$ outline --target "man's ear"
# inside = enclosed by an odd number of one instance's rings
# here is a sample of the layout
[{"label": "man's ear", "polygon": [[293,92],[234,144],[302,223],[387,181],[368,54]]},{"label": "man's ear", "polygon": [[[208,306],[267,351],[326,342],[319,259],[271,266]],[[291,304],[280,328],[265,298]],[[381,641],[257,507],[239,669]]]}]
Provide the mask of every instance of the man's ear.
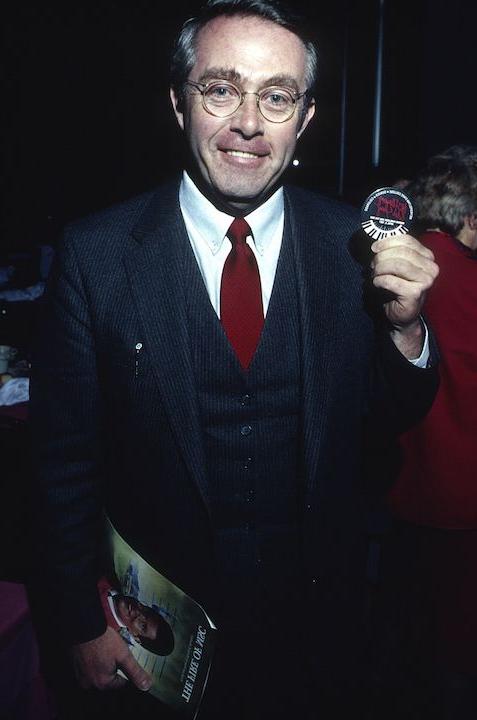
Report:
[{"label": "man's ear", "polygon": [[183,100],[183,97],[178,95],[175,89],[171,87],[170,90],[170,97],[171,101],[177,121],[181,129],[184,130]]},{"label": "man's ear", "polygon": [[316,107],[315,99],[311,98],[308,105],[307,109],[299,129],[297,132],[297,139],[299,139],[302,134],[313,117],[315,113]]}]

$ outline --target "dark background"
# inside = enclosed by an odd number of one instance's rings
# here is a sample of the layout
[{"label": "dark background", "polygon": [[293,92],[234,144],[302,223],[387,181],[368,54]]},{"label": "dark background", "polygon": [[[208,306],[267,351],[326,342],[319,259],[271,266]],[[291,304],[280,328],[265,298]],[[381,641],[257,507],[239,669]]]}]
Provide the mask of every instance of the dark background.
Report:
[{"label": "dark background", "polygon": [[[16,264],[17,271],[12,284],[26,286],[38,279],[38,245],[55,242],[63,223],[155,186],[181,168],[181,140],[168,99],[168,56],[172,41],[182,21],[197,10],[198,2],[175,0],[171,6],[157,0],[97,0],[93,3],[14,0],[2,12],[3,54],[1,66],[2,85],[0,130],[4,170],[1,176],[0,265]],[[454,143],[476,143],[476,0],[385,0],[384,82],[383,87],[382,161],[378,168],[372,167],[371,156],[379,0],[339,0],[315,3],[295,0],[297,6],[302,5],[315,26],[321,55],[316,117],[296,151],[301,164],[287,173],[294,181],[334,196],[338,195],[343,77],[347,78],[343,198],[359,205],[372,188],[413,176],[428,156]],[[32,502],[28,423],[0,413],[1,494],[5,511],[0,530],[0,544],[8,549],[0,578],[22,580],[32,572],[31,537],[26,529],[33,527],[37,511]],[[0,302],[0,342],[19,348],[19,357],[29,362],[31,340],[42,302]]]},{"label": "dark background", "polygon": [[[176,0],[172,6],[149,0],[98,0],[93,5],[27,1],[12,4],[4,17],[3,107],[2,140],[5,168],[2,192],[2,250],[29,248],[44,242],[54,243],[59,227],[67,221],[152,187],[181,167],[181,140],[168,102],[167,67],[172,38],[183,19],[193,14],[199,3]],[[375,185],[391,183],[399,177],[412,177],[427,156],[457,142],[476,143],[476,2],[460,0],[385,0],[382,160],[380,168],[372,168],[371,153],[379,0],[338,0],[333,4],[294,3],[312,17],[320,47],[320,74],[317,116],[298,149],[299,167],[288,171],[294,181],[338,196],[341,105],[343,70],[347,69],[346,151],[342,197],[358,204]]]}]

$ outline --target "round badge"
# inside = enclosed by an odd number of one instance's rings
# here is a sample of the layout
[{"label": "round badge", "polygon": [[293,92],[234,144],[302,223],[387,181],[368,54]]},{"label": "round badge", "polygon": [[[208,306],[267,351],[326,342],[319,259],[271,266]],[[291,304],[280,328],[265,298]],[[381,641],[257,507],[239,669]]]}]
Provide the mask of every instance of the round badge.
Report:
[{"label": "round badge", "polygon": [[391,237],[409,232],[414,213],[412,203],[405,193],[393,187],[386,187],[374,191],[366,200],[361,211],[361,228],[374,240]]}]

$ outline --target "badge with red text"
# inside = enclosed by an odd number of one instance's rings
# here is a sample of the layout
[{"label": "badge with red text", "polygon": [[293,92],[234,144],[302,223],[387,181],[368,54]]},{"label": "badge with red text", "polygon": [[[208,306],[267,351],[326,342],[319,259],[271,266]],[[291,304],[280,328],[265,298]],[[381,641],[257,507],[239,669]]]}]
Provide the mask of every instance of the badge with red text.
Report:
[{"label": "badge with red text", "polygon": [[406,194],[397,188],[387,187],[374,191],[366,200],[361,211],[361,227],[373,240],[377,240],[408,233],[410,228],[414,213],[412,203]]}]

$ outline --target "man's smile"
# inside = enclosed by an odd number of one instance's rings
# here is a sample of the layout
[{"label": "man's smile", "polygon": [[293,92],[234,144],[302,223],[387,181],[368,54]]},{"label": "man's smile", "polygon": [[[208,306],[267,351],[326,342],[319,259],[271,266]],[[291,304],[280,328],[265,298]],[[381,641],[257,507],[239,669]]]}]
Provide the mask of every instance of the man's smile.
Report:
[{"label": "man's smile", "polygon": [[234,150],[226,150],[228,151],[224,151],[229,155],[235,157],[251,158],[255,158],[262,157],[259,155],[254,153],[242,151]]},{"label": "man's smile", "polygon": [[212,197],[230,212],[251,210],[272,193],[293,157],[297,139],[314,113],[314,105],[304,106],[304,100],[285,122],[272,122],[263,116],[254,96],[267,87],[282,83],[297,89],[301,98],[306,87],[307,57],[305,45],[299,37],[285,28],[268,20],[246,14],[242,16],[217,16],[201,28],[196,38],[195,63],[189,75],[191,85],[202,85],[210,80],[234,81],[242,94],[241,105],[232,113],[225,116],[211,112],[205,107],[199,92],[187,91],[180,99],[175,89],[170,92],[179,125],[186,133],[192,157],[192,174],[198,174]]}]

